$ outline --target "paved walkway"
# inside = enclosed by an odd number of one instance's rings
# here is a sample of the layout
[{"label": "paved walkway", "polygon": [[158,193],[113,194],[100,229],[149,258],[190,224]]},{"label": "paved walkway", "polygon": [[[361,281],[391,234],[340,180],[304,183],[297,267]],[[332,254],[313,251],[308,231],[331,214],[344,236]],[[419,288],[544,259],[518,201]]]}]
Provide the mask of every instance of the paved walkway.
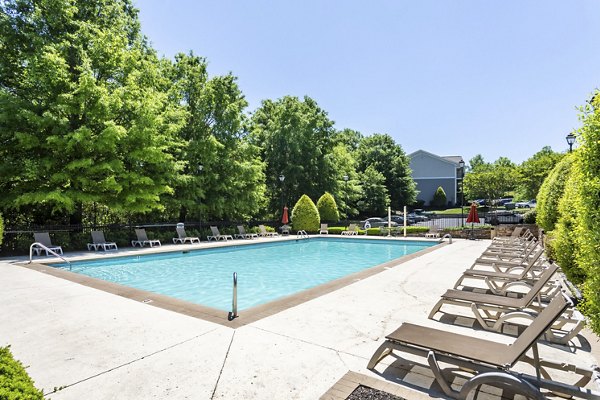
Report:
[{"label": "paved walkway", "polygon": [[[390,357],[379,364],[377,373],[366,370],[366,363],[386,335],[404,321],[439,327],[448,330],[511,342],[509,337],[428,320],[427,314],[439,297],[488,245],[489,241],[455,240],[453,243],[336,291],[242,327],[235,329],[147,305],[12,264],[0,260],[0,346],[10,344],[15,357],[23,362],[38,387],[54,399],[317,399],[350,370],[393,382],[395,367],[388,366],[397,359]],[[432,382],[426,368],[403,375],[408,399],[430,398],[429,394],[411,390],[409,386]],[[546,351],[563,360],[574,358],[580,366],[588,366],[595,362],[589,353],[581,350],[574,354],[565,348],[542,346],[542,356]]]}]

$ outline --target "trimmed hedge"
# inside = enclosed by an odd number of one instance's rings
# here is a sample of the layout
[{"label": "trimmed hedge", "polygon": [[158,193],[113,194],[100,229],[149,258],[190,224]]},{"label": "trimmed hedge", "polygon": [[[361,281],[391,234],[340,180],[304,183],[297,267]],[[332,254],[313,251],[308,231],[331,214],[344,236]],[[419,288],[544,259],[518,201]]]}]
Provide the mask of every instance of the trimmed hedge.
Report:
[{"label": "trimmed hedge", "polygon": [[320,218],[318,209],[312,200],[304,193],[297,202],[292,211],[291,217],[293,229],[296,231],[304,230],[307,232],[317,232],[320,228]]},{"label": "trimmed hedge", "polygon": [[42,392],[34,387],[33,380],[29,377],[21,363],[14,359],[10,351],[10,346],[6,347],[0,347],[0,399],[13,400],[21,399],[44,400]]},{"label": "trimmed hedge", "polygon": [[3,235],[4,227],[2,215],[0,213],[0,244],[2,244],[3,239]]},{"label": "trimmed hedge", "polygon": [[537,211],[538,210],[534,209],[527,212],[523,215],[523,222],[526,224],[535,224],[536,222]]},{"label": "trimmed hedge", "polygon": [[317,206],[320,217],[321,222],[339,222],[339,213],[337,205],[335,199],[330,193],[326,192],[317,200]]},{"label": "trimmed hedge", "polygon": [[565,190],[565,185],[573,164],[574,157],[570,153],[566,155],[554,168],[545,179],[540,188],[537,198],[537,202],[536,211],[537,209],[536,223],[543,229],[547,231],[552,231],[559,217],[559,213],[558,209],[559,201],[563,195]]}]

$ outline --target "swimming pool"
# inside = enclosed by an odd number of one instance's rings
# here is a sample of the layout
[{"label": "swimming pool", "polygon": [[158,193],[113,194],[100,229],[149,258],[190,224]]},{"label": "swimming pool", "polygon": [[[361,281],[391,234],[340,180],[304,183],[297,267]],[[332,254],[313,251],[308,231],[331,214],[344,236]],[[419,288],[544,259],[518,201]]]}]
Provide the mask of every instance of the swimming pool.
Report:
[{"label": "swimming pool", "polygon": [[[307,240],[295,240],[232,246],[192,251],[183,251],[149,255],[122,257],[102,260],[71,262],[71,272],[77,273],[135,288],[226,311],[231,309],[232,275],[235,271],[238,276],[238,308],[242,310],[317,286],[359,271],[405,256],[432,246],[438,243],[422,241],[379,240],[328,238],[312,238]],[[56,267],[69,270],[69,265],[59,263]]]}]

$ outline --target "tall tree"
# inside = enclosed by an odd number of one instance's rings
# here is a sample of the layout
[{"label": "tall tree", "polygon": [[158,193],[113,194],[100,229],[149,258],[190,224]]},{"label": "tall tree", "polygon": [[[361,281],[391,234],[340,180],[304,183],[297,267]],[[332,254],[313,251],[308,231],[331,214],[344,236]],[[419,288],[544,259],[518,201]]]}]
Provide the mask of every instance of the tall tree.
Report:
[{"label": "tall tree", "polygon": [[465,196],[468,199],[473,199],[482,198],[490,201],[502,197],[508,192],[514,189],[516,181],[516,173],[514,168],[501,161],[500,163],[478,165],[474,170],[466,174],[463,182],[464,186]]},{"label": "tall tree", "polygon": [[185,167],[177,182],[175,201],[178,206],[180,220],[221,218],[236,219],[246,219],[257,214],[263,205],[265,187],[264,182],[264,164],[259,158],[258,148],[249,143],[243,129],[246,119],[243,113],[247,103],[238,86],[235,77],[230,75],[208,78],[205,60],[192,54],[177,54],[172,70],[172,85],[170,94],[175,103],[180,105],[186,112],[185,124],[178,134],[184,144],[177,156]]},{"label": "tall tree", "polygon": [[518,168],[519,177],[518,190],[520,197],[528,199],[536,198],[543,182],[548,175],[564,155],[553,151],[550,146],[545,146],[531,157],[523,162]]},{"label": "tall tree", "polygon": [[358,202],[358,207],[365,215],[378,216],[385,214],[390,203],[390,197],[387,189],[385,185],[385,177],[380,172],[376,170],[374,166],[368,166],[365,171],[360,174],[362,193],[361,199]]},{"label": "tall tree", "polygon": [[487,164],[481,154],[478,154],[469,160],[469,171],[474,171],[483,166]]},{"label": "tall tree", "polygon": [[356,156],[358,163],[358,170],[365,173],[368,167],[372,167],[384,176],[384,184],[389,194],[391,207],[395,209],[400,209],[405,205],[409,205],[414,203],[416,199],[416,185],[411,176],[411,172],[409,166],[409,159],[400,145],[396,144],[391,136],[384,134],[375,134],[361,140],[356,152]]},{"label": "tall tree", "polygon": [[[262,157],[266,164],[266,183],[269,195],[269,210],[276,215],[281,208],[280,200],[289,204],[294,203],[304,194],[316,199],[324,192],[338,193],[338,185],[342,175],[335,164],[332,153],[334,143],[332,139],[334,134],[333,123],[313,99],[306,97],[302,100],[295,97],[287,96],[274,101],[266,99],[253,115],[250,128],[252,140],[260,149]],[[286,177],[281,182],[279,176]]]},{"label": "tall tree", "polygon": [[81,2],[66,0],[7,0],[0,3],[0,103],[0,189],[4,194],[0,200],[2,209],[30,211],[40,209],[57,214],[71,215],[72,222],[80,221],[85,204],[98,203],[116,210],[141,213],[161,208],[161,195],[172,192],[170,183],[178,167],[169,149],[177,145],[172,134],[182,118],[171,105],[165,93],[158,89],[163,79],[158,60],[140,33],[137,12],[129,0],[92,0]]}]

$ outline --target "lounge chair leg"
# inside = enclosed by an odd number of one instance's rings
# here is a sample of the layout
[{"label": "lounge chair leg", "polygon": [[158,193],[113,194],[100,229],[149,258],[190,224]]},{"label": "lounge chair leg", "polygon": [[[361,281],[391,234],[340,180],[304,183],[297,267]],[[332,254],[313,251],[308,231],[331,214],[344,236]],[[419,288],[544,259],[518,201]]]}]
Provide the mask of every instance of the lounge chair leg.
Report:
[{"label": "lounge chair leg", "polygon": [[391,353],[393,349],[387,341],[385,341],[375,352],[371,358],[367,366],[368,369],[374,369],[375,366],[384,358]]},{"label": "lounge chair leg", "polygon": [[476,375],[465,383],[461,389],[458,398],[463,399],[467,399],[470,392],[484,384],[491,384],[495,387],[507,387],[531,399],[544,400],[545,398],[538,388],[537,388],[529,382],[516,376],[502,372],[488,372]]},{"label": "lounge chair leg", "polygon": [[445,299],[442,298],[437,302],[431,311],[428,317],[429,319],[433,319],[436,313],[440,310],[442,305],[445,303]]},{"label": "lounge chair leg", "polygon": [[434,375],[435,379],[440,386],[443,392],[447,395],[452,398],[457,398],[461,394],[451,388],[448,381],[444,378],[434,353],[433,351],[429,351],[427,355],[427,361],[430,367],[430,368]]}]

